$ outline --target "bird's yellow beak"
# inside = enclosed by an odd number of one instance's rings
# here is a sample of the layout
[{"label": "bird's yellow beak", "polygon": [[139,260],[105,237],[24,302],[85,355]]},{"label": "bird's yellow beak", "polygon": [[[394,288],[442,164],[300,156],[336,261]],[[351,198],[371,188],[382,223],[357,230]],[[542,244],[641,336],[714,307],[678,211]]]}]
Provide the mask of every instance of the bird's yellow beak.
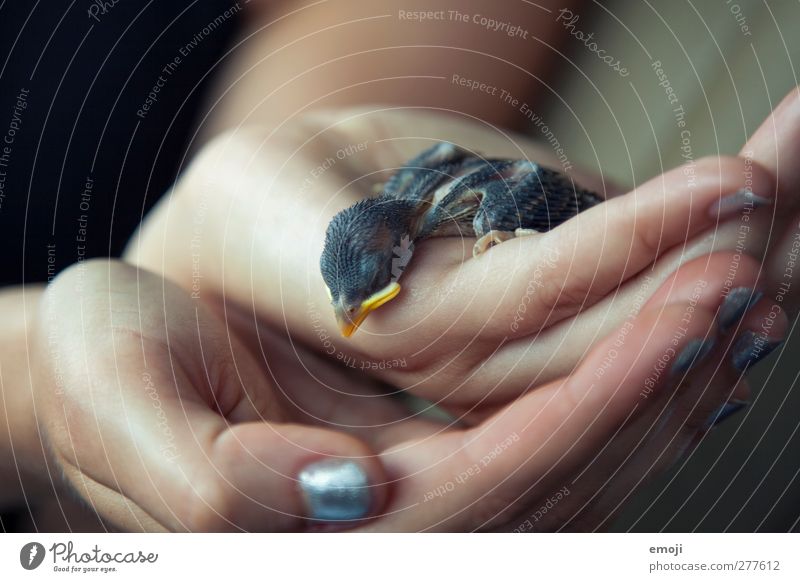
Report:
[{"label": "bird's yellow beak", "polygon": [[349,338],[372,311],[396,297],[399,293],[401,288],[397,282],[393,282],[374,294],[362,302],[361,306],[356,313],[349,315],[340,302],[334,306],[337,322],[343,337]]}]

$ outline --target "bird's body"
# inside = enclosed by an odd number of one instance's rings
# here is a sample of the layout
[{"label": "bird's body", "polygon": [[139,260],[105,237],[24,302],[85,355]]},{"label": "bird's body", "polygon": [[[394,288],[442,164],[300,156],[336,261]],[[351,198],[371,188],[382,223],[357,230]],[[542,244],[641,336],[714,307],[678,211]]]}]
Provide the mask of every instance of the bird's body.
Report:
[{"label": "bird's body", "polygon": [[384,186],[380,196],[365,199],[337,214],[329,226],[321,262],[321,269],[344,335],[349,336],[370,311],[394,297],[399,291],[397,280],[413,252],[413,245],[423,239],[439,236],[476,236],[473,254],[478,255],[493,245],[512,238],[550,230],[582,211],[603,201],[596,194],[579,188],[565,175],[526,160],[483,159],[448,142],[442,142],[422,153],[397,171]]}]

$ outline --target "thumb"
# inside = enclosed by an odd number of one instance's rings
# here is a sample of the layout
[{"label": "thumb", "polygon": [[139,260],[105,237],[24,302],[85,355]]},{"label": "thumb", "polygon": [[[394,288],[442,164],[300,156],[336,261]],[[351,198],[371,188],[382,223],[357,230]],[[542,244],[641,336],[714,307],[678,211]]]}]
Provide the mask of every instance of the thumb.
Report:
[{"label": "thumb", "polygon": [[[157,529],[201,531],[236,530],[300,530],[330,522],[344,528],[356,524],[382,507],[384,472],[368,447],[358,439],[338,432],[290,423],[254,357],[228,334],[223,324],[177,287],[152,274],[117,262],[93,261],[62,273],[49,288],[44,299],[40,335],[47,340],[48,382],[40,383],[42,421],[53,453],[73,487],[103,517],[128,530]],[[56,399],[44,397],[47,386],[57,385]]]}]

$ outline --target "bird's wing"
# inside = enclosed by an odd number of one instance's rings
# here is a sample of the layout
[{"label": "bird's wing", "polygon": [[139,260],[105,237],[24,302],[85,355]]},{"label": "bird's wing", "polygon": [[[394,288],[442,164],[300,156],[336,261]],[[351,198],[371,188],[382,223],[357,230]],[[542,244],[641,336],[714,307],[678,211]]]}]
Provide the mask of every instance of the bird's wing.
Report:
[{"label": "bird's wing", "polygon": [[440,221],[431,236],[440,236],[454,233],[452,226],[447,224],[447,220],[458,223],[458,232],[463,234],[467,221],[473,220],[474,235],[480,237],[492,230],[512,232],[519,228],[545,231],[555,227],[589,207],[598,203],[602,200],[592,193],[577,187],[568,176],[526,160],[506,160],[490,159],[474,164],[458,178],[440,187],[436,195]]},{"label": "bird's wing", "polygon": [[384,186],[384,194],[394,198],[415,201],[426,201],[431,202],[438,187],[451,180],[461,170],[463,163],[473,158],[469,152],[449,142],[441,142],[426,150],[408,162],[394,174]]},{"label": "bird's wing", "polygon": [[575,185],[567,175],[545,168],[538,167],[537,171],[520,178],[519,185],[511,189],[520,210],[523,227],[542,231],[551,229],[590,207],[602,202],[598,196]]},{"label": "bird's wing", "polygon": [[560,224],[585,209],[601,201],[596,195],[575,186],[570,177],[526,160],[482,159],[448,142],[441,142],[418,155],[394,174],[384,187],[384,195],[415,204],[418,210],[419,237],[466,235],[481,236],[490,230],[513,231],[518,228],[546,231]]}]

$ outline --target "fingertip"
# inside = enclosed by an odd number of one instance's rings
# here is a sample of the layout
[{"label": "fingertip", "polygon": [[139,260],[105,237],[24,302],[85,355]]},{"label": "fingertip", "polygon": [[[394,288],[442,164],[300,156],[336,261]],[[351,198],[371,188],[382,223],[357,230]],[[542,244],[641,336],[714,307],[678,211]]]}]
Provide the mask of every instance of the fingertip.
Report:
[{"label": "fingertip", "polygon": [[704,359],[714,346],[717,335],[713,312],[696,301],[688,300],[683,302],[645,307],[635,318],[626,322],[597,346],[580,366],[580,374],[575,374],[571,380],[574,389],[579,390],[589,382],[605,385],[606,392],[611,391],[611,397],[625,399],[631,403],[646,400],[676,376],[684,373]]},{"label": "fingertip", "polygon": [[789,328],[789,319],[779,302],[774,299],[765,297],[749,311],[734,330],[729,355],[730,363],[738,373],[744,372],[761,361],[782,346],[787,336]]},{"label": "fingertip", "polygon": [[377,456],[363,441],[343,433],[300,425],[280,425],[257,422],[232,427],[219,436],[213,447],[214,465],[225,484],[221,486],[222,495],[216,494],[216,504],[228,513],[227,519],[246,530],[273,531],[320,529],[352,529],[380,512],[386,501],[386,474]]},{"label": "fingertip", "polygon": [[348,526],[367,518],[377,509],[368,473],[362,462],[347,458],[327,457],[308,462],[299,472],[297,478],[298,486],[304,503],[306,516],[317,524]]},{"label": "fingertip", "polygon": [[701,256],[682,265],[668,277],[644,305],[644,309],[691,301],[713,312],[718,312],[720,326],[724,329],[737,322],[748,308],[756,303],[760,296],[758,281],[762,268],[758,261],[752,257],[732,252],[724,251]]},{"label": "fingertip", "polygon": [[756,161],[768,170],[775,173],[782,187],[788,188],[795,184],[799,174],[793,162],[800,154],[800,88],[796,87],[791,90],[773,110],[745,144],[741,151],[742,156]]}]

